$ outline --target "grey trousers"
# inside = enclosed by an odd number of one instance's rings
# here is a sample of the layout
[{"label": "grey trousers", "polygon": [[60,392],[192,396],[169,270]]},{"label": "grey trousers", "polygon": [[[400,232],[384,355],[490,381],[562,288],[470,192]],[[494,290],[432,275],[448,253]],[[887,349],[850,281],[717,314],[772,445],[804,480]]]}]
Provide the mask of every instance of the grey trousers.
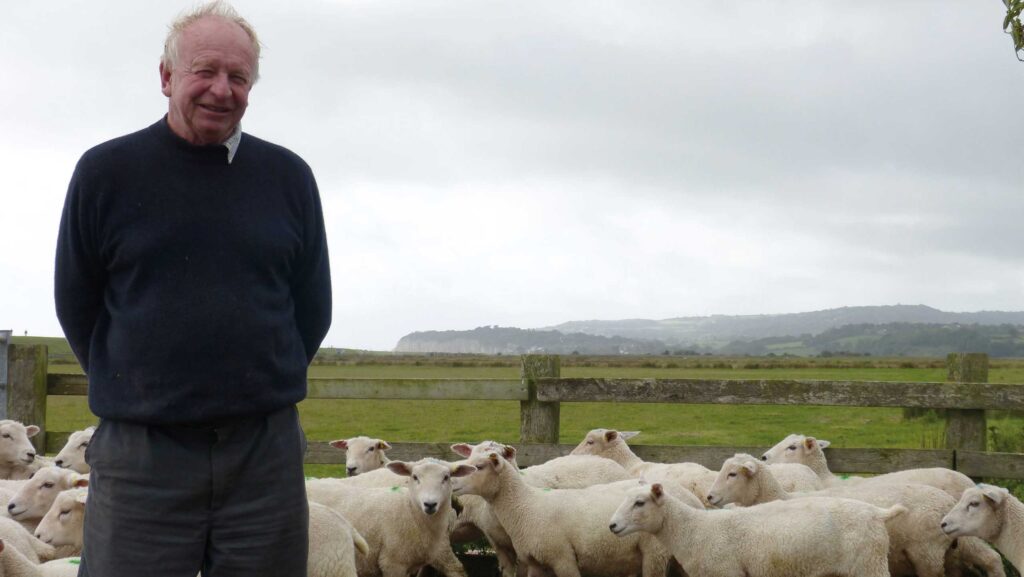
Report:
[{"label": "grey trousers", "polygon": [[154,426],[102,419],[85,454],[92,469],[85,518],[84,545],[78,577],[194,577],[201,572],[204,577],[306,577],[308,548],[308,512],[302,464],[306,443],[294,405],[266,415],[229,421],[215,426]]}]

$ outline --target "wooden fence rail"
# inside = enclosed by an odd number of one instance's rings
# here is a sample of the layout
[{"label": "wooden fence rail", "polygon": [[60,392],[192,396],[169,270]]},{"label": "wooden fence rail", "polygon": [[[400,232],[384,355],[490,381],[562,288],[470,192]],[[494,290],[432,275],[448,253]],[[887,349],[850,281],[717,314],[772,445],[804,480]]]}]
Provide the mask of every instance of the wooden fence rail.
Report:
[{"label": "wooden fence rail", "polygon": [[[519,400],[521,421],[518,461],[524,465],[536,464],[567,453],[575,446],[559,444],[560,405],[569,402],[605,402],[758,405],[815,405],[944,409],[947,421],[945,449],[924,450],[904,449],[826,449],[832,471],[839,473],[881,473],[913,467],[952,467],[974,477],[1024,479],[1024,455],[986,452],[985,409],[1024,411],[1024,384],[988,384],[988,356],[981,354],[950,354],[947,360],[949,382],[937,383],[785,380],[629,379],[560,379],[560,357],[524,355],[520,379],[309,379],[309,399],[331,399]],[[47,374],[45,346],[10,346],[8,417],[44,426],[46,395],[86,395],[89,384],[82,375]],[[692,461],[717,469],[723,460],[740,451],[758,455],[769,447],[636,446],[632,447],[642,459],[664,462]],[[415,459],[426,455],[451,460],[450,442],[436,443],[393,443],[389,455],[396,459]],[[306,463],[343,464],[344,454],[323,442],[310,442]],[[63,446],[69,432],[43,432],[35,438],[37,448],[51,455]]]}]

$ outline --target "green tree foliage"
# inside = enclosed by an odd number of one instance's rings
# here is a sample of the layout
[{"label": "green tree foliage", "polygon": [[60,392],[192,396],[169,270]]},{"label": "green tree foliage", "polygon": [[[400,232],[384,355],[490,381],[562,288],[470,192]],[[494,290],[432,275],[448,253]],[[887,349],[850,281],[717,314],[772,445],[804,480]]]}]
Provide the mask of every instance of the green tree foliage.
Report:
[{"label": "green tree foliage", "polygon": [[1004,32],[1012,36],[1014,47],[1018,60],[1023,61],[1022,54],[1024,51],[1024,30],[1020,18],[1022,11],[1024,11],[1024,0],[1003,0],[1008,10],[1003,22],[1003,28]]}]

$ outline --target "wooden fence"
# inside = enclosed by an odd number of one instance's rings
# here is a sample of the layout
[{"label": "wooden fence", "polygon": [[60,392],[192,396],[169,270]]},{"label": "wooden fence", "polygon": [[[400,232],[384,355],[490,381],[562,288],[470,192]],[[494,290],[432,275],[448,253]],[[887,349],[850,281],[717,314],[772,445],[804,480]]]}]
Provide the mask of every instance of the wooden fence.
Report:
[{"label": "wooden fence", "polygon": [[[899,407],[909,410],[943,409],[947,420],[945,448],[932,450],[827,448],[830,467],[835,473],[881,473],[913,467],[948,467],[974,477],[1024,479],[1024,454],[987,452],[986,410],[1024,411],[1024,384],[988,384],[988,355],[955,353],[947,357],[948,381],[937,383],[786,380],[628,379],[561,379],[559,356],[523,356],[520,379],[353,379],[310,378],[309,399],[520,400],[521,430],[518,461],[527,467],[568,453],[575,444],[559,445],[559,413],[561,402],[604,402],[757,405],[803,405],[867,407]],[[8,374],[8,417],[44,427],[47,395],[85,395],[88,387],[85,376],[48,374],[46,346],[10,346]],[[662,462],[693,461],[717,470],[723,460],[740,451],[758,455],[769,447],[679,446],[634,445],[633,449],[643,459]],[[424,456],[453,459],[448,442],[436,443],[394,443],[389,455],[395,459],[414,459]],[[343,464],[345,454],[323,442],[310,442],[306,463]],[[36,437],[37,449],[52,455],[63,446],[69,432],[44,432]]]}]

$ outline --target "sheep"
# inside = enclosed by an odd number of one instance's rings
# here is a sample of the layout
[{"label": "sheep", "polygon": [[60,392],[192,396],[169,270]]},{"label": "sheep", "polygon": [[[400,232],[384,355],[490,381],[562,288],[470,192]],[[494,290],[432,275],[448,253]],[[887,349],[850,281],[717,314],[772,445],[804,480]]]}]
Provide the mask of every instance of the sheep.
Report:
[{"label": "sheep", "polygon": [[[718,505],[733,503],[746,507],[778,500],[818,497],[837,497],[855,499],[886,508],[900,503],[909,509],[909,513],[887,524],[889,535],[889,568],[892,575],[916,575],[920,577],[940,577],[944,575],[947,554],[954,542],[939,530],[938,521],[956,502],[942,490],[929,486],[909,483],[867,484],[834,487],[820,491],[800,493],[787,492],[775,477],[772,469],[751,455],[738,454],[726,461],[708,496],[709,501]],[[966,556],[972,564],[988,568],[1002,567],[996,554],[980,543],[964,543],[957,556]]]},{"label": "sheep", "polygon": [[362,537],[341,514],[325,506],[315,503],[309,503],[309,552],[307,577],[357,577],[356,562],[356,550],[364,556],[369,552],[368,545]]},{"label": "sheep", "polygon": [[34,563],[17,548],[9,545],[4,539],[0,539],[0,576],[7,577],[77,577],[79,569],[79,559],[63,559],[51,561],[38,565]]},{"label": "sheep", "polygon": [[542,489],[527,484],[513,464],[494,451],[470,458],[468,462],[477,471],[455,482],[456,495],[478,495],[488,502],[499,521],[511,537],[519,562],[527,565],[529,574],[551,570],[558,577],[579,577],[582,573],[594,577],[641,574],[645,577],[664,577],[671,558],[667,550],[654,540],[639,536],[626,540],[613,539],[604,529],[608,517],[621,498],[621,493],[610,492],[599,486],[577,489]]},{"label": "sheep", "polygon": [[342,514],[365,539],[370,550],[365,556],[356,556],[359,575],[382,575],[386,577],[403,577],[429,564],[449,576],[466,577],[466,572],[451,550],[449,539],[451,503],[451,479],[471,474],[475,469],[467,465],[454,465],[434,459],[424,459],[413,463],[392,460],[387,466],[392,472],[411,478],[409,485],[386,488],[367,488],[339,484],[332,493],[323,495],[321,503]]},{"label": "sheep", "polygon": [[1019,571],[1024,571],[1024,504],[1004,488],[986,484],[980,484],[976,487],[965,490],[961,498],[942,520],[940,526],[949,537],[977,536],[993,544],[1010,562]]},{"label": "sheep", "polygon": [[758,507],[716,511],[706,511],[687,506],[664,490],[661,484],[631,489],[611,518],[609,528],[614,535],[627,536],[637,532],[651,533],[667,547],[688,574],[710,577],[789,577],[794,576],[889,577],[886,555],[889,546],[885,522],[907,512],[906,508],[898,505],[888,509],[882,509],[866,503],[846,499],[826,498],[774,502]]},{"label": "sheep", "polygon": [[34,538],[24,527],[14,520],[4,517],[0,517],[0,539],[4,540],[10,548],[15,548],[24,556],[34,563],[55,558],[56,552],[53,547]]},{"label": "sheep", "polygon": [[917,483],[936,487],[949,493],[955,500],[959,500],[964,490],[974,486],[974,482],[964,474],[946,468],[922,468],[899,471],[867,478],[842,478],[834,476],[829,469],[823,450],[831,444],[827,441],[792,433],[762,455],[761,460],[770,463],[784,462],[789,463],[801,463],[811,468],[828,487],[841,483]]},{"label": "sheep", "polygon": [[[629,447],[625,441],[640,433],[632,431],[622,432],[610,429],[594,429],[587,433],[583,441],[573,450],[571,454],[591,454],[614,460],[635,476],[642,477],[652,483],[657,482],[666,483],[670,478],[685,483],[694,494],[703,499],[718,473],[696,463],[651,463],[641,460]],[[813,471],[805,467],[793,466],[788,464],[777,468],[776,473],[790,490],[811,490],[823,488],[823,484],[818,480]]]},{"label": "sheep", "polygon": [[383,468],[391,461],[384,453],[392,447],[387,442],[380,439],[374,439],[364,436],[351,437],[353,438],[330,441],[330,446],[346,451],[346,469],[349,477],[353,477],[363,473]]},{"label": "sheep", "polygon": [[69,555],[80,554],[83,546],[83,534],[85,509],[88,493],[86,488],[73,488],[61,492],[57,495],[48,511],[35,529],[35,536],[39,541],[55,547],[66,548]]},{"label": "sheep", "polygon": [[31,479],[27,480],[7,504],[6,511],[10,517],[21,522],[39,521],[47,512],[59,492],[76,487],[83,487],[88,485],[88,477],[69,469],[64,469],[54,466],[49,466],[41,469],[34,474]]},{"label": "sheep", "polygon": [[0,479],[27,479],[38,467],[36,450],[29,439],[39,433],[40,429],[36,424],[26,426],[17,421],[5,419],[0,421]]},{"label": "sheep", "polygon": [[70,434],[65,445],[61,450],[54,458],[54,464],[58,467],[70,469],[82,474],[88,474],[91,469],[85,458],[86,450],[96,429],[96,426],[90,426],[85,429],[80,431],[76,431]]}]

